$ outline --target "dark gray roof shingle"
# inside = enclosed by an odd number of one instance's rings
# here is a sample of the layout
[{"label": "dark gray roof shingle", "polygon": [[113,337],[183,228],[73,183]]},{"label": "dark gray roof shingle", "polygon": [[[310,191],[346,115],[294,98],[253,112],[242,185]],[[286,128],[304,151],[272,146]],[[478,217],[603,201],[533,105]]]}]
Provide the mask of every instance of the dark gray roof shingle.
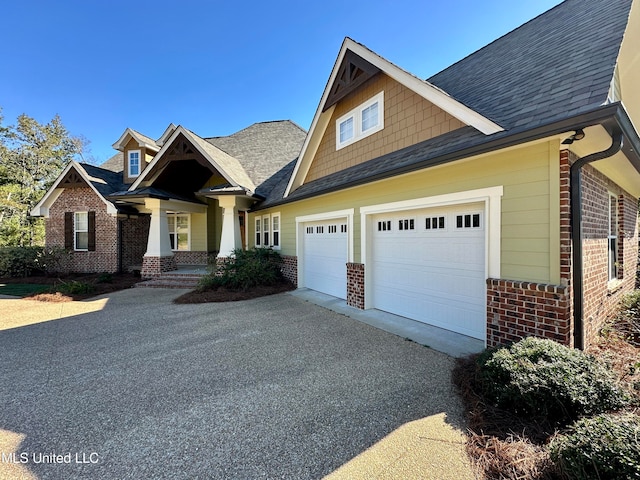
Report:
[{"label": "dark gray roof shingle", "polygon": [[124,168],[124,155],[122,152],[118,152],[103,163],[98,167],[115,172],[123,172]]},{"label": "dark gray roof shingle", "polygon": [[567,0],[428,79],[432,83],[466,105],[496,122],[506,129],[532,128],[555,120],[563,116],[574,116],[606,102],[619,50],[628,19],[631,0]]},{"label": "dark gray roof shingle", "polygon": [[81,163],[81,166],[87,173],[91,177],[101,180],[101,181],[90,180],[92,184],[101,195],[105,197],[117,191],[124,190],[128,187],[122,183],[123,178],[121,172],[116,172],[92,165],[91,164]]},{"label": "dark gray roof shingle", "polygon": [[239,160],[241,164],[251,179],[258,187],[272,175],[298,156],[306,135],[305,130],[289,120],[256,123],[244,129],[229,136],[206,138],[208,142]]},{"label": "dark gray roof shingle", "polygon": [[469,126],[386,155],[302,185],[283,200],[271,195],[259,208],[291,201],[421,168],[455,157],[455,153],[478,147],[490,142],[594,111],[607,103],[609,90],[622,40],[627,24],[632,0],[567,0],[562,3],[428,79],[430,83],[443,90],[454,98],[502,126],[506,130],[487,137]]}]

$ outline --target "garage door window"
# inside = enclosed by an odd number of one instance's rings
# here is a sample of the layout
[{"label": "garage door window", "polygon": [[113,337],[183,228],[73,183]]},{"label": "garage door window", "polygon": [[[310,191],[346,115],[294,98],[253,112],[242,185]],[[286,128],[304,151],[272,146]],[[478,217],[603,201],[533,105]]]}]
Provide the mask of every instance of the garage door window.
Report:
[{"label": "garage door window", "polygon": [[415,230],[415,220],[413,219],[400,219],[398,223],[400,231],[404,231]]},{"label": "garage door window", "polygon": [[461,229],[472,229],[481,228],[481,214],[477,213],[473,214],[456,215],[456,228]]},{"label": "garage door window", "polygon": [[445,216],[435,216],[433,217],[427,217],[425,220],[425,230],[445,230]]}]

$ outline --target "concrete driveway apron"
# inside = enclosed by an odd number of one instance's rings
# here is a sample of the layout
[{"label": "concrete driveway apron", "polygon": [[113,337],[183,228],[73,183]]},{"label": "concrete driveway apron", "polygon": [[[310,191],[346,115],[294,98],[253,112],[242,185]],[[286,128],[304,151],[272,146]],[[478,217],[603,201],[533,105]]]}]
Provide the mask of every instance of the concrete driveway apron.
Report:
[{"label": "concrete driveway apron", "polygon": [[458,479],[475,478],[464,452],[463,422],[460,404],[450,385],[453,358],[286,294],[237,303],[176,305],[170,301],[182,291],[131,289],[89,301],[64,304],[40,304],[26,300],[0,299],[0,478],[76,479],[287,478],[391,478]]}]

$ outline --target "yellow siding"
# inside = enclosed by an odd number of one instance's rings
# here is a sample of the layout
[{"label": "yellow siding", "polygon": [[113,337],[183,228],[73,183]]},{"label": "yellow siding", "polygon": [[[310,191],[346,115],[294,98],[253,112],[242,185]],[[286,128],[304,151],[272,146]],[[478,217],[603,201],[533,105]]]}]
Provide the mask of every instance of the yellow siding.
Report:
[{"label": "yellow siding", "polygon": [[196,213],[192,213],[190,216],[191,226],[191,251],[207,251],[207,214],[205,213],[200,214]]},{"label": "yellow siding", "polygon": [[[305,183],[363,162],[440,135],[464,126],[464,124],[411,90],[384,74],[382,72],[339,102],[333,113],[306,178]],[[381,91],[384,91],[384,129],[337,151],[336,149],[336,120],[372,98]]]},{"label": "yellow siding", "polygon": [[[549,176],[559,177],[557,142],[535,144],[530,146],[453,163],[306,200],[280,206],[258,213],[263,214],[279,211],[281,215],[282,255],[296,255],[295,217],[345,209],[354,208],[354,262],[361,262],[360,207],[497,186],[504,186],[502,201],[501,277],[516,280],[557,283],[559,275],[559,235],[554,224],[559,217],[559,192],[556,188],[557,182]],[[254,238],[254,215],[249,216],[250,239]]]}]

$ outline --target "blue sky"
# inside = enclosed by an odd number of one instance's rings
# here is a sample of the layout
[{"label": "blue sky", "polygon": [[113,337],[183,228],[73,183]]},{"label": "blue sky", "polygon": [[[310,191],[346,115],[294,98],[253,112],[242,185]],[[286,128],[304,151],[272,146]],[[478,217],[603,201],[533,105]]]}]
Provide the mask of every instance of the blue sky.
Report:
[{"label": "blue sky", "polygon": [[348,35],[397,65],[424,79],[554,6],[561,0],[451,0],[447,2],[387,0],[354,1],[324,0],[320,2],[270,1],[216,1],[194,0],[170,1],[110,0],[20,0],[3,4],[0,20],[3,51],[0,78],[0,101],[5,125],[14,124],[18,114],[25,113],[44,123],[58,113],[71,134],[84,136],[90,141],[88,155],[99,164],[115,153],[111,146],[128,126],[156,139],[170,123],[181,124],[202,136],[228,135],[258,121],[289,119],[308,129],[344,37]]}]

